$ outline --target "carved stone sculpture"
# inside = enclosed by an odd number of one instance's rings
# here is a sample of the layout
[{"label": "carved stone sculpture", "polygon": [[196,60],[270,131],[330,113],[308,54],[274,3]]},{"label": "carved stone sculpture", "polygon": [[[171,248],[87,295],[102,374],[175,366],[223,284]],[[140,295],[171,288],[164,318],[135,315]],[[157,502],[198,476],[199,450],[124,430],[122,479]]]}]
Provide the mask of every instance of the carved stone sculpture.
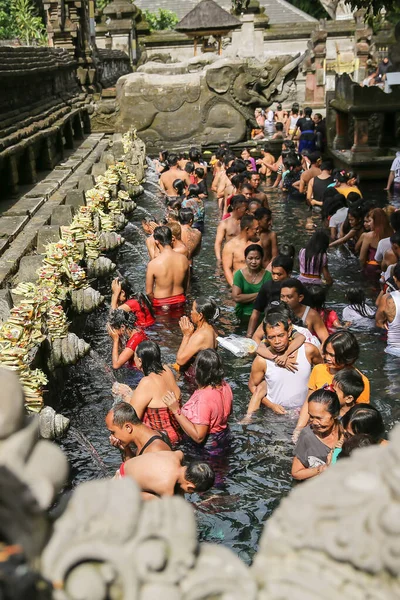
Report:
[{"label": "carved stone sculpture", "polygon": [[268,106],[277,101],[282,101],[287,97],[303,56],[280,56],[263,63],[250,59],[226,58],[200,55],[181,63],[163,64],[150,62],[139,68],[137,72],[120,78],[117,85],[117,99],[120,109],[116,130],[125,131],[132,126],[136,128],[141,138],[151,147],[160,147],[166,144],[211,144],[219,142],[223,139],[233,143],[245,140],[249,128],[254,124],[254,108]]},{"label": "carved stone sculpture", "polygon": [[46,405],[39,414],[39,430],[41,438],[52,440],[62,438],[69,428],[70,420],[62,415],[56,413],[54,409]]},{"label": "carved stone sculpture", "polygon": [[124,243],[124,238],[120,235],[114,232],[108,232],[102,231],[99,237],[100,246],[102,251],[106,251],[113,250],[117,248]]},{"label": "carved stone sculpture", "polygon": [[[90,345],[82,339],[79,338],[76,334],[69,332],[66,337],[53,339],[51,342],[50,351],[50,355],[48,361],[48,366],[52,371],[57,367],[73,365],[77,363],[79,359],[87,355],[90,350]],[[81,312],[91,312],[89,311],[78,311]]]},{"label": "carved stone sculpture", "polygon": [[108,275],[115,270],[116,266],[108,257],[101,256],[96,259],[91,259],[87,260],[87,273],[89,278],[95,278],[104,277]]},{"label": "carved stone sculpture", "polygon": [[[101,305],[105,298],[96,290],[90,287],[73,290],[70,295],[71,299],[72,308],[78,313],[89,313],[94,311],[97,307]],[[118,235],[113,232],[102,232],[102,236],[107,234],[112,235]]]}]

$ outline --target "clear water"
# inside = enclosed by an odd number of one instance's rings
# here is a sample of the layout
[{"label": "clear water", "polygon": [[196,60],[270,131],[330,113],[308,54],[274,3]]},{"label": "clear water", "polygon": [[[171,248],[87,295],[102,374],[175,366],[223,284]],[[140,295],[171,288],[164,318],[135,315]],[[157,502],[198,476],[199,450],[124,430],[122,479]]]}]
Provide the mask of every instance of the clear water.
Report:
[{"label": "clear water", "polygon": [[[245,412],[249,398],[247,385],[252,359],[237,359],[222,348],[226,377],[234,390],[234,409],[231,421],[233,437],[229,453],[223,459],[213,460],[218,475],[215,488],[201,497],[190,496],[197,516],[200,540],[221,543],[231,548],[246,562],[250,562],[257,548],[263,524],[292,486],[290,471],[293,447],[290,438],[298,415],[280,416],[261,410],[250,425],[238,424]],[[115,379],[133,385],[139,380],[136,372],[126,368],[114,372],[111,366],[111,342],[105,330],[109,307],[109,282],[105,282],[101,291],[108,296],[105,305],[88,319],[77,333],[92,344],[92,352],[76,366],[68,370],[64,392],[57,407],[85,437],[85,444],[73,431],[62,443],[72,465],[71,481],[73,486],[82,481],[104,476],[104,468],[112,475],[120,463],[119,451],[109,445],[104,418],[112,403],[111,387]],[[359,332],[358,337],[362,349],[359,367],[371,380],[372,400],[383,413],[388,431],[400,417],[400,360],[384,354],[385,343],[381,331]],[[206,231],[200,256],[196,259],[190,297],[195,299],[200,293],[214,296],[222,308],[219,326],[221,334],[244,331],[235,321],[234,306],[220,269],[216,268],[213,247],[218,218],[215,200],[208,200],[206,207]],[[145,237],[139,225],[144,211],[136,211],[123,234],[127,242],[119,251],[115,260],[119,272],[130,279],[138,291],[144,288],[146,262]],[[270,203],[274,217],[274,226],[280,241],[294,243],[298,251],[310,234],[304,228],[308,212],[304,204],[286,200],[281,194],[270,194]],[[363,279],[356,260],[338,250],[330,252],[330,268],[335,281],[328,303],[341,314],[346,286],[356,282],[365,287],[370,298],[375,297],[374,284]],[[177,321],[162,316],[148,333],[161,345],[165,362],[174,363],[181,336]],[[162,217],[164,212],[161,196],[154,194],[156,186],[152,184],[151,191],[138,200],[152,216]],[[369,182],[363,190],[365,195],[384,203],[388,200],[379,183],[374,189]],[[183,389],[184,398],[188,397],[187,390]],[[391,201],[400,203],[399,197]],[[93,447],[101,460],[93,452]]]}]

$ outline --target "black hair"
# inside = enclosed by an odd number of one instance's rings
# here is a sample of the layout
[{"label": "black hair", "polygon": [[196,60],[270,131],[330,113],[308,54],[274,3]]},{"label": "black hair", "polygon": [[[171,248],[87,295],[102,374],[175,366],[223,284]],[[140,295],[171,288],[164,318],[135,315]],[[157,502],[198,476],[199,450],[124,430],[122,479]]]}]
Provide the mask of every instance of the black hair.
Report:
[{"label": "black hair", "polygon": [[243,184],[245,177],[243,173],[239,174],[237,174],[232,177],[231,180],[232,185],[237,189]]},{"label": "black hair", "polygon": [[276,310],[275,305],[266,312],[263,321],[263,328],[265,335],[267,331],[267,327],[276,327],[283,324],[285,331],[288,331],[291,324],[289,317],[285,316],[280,310]]},{"label": "black hair", "polygon": [[125,311],[121,309],[110,310],[109,325],[114,329],[120,329],[124,327],[128,330],[132,330],[136,324],[137,318],[136,313],[132,312]]},{"label": "black hair", "polygon": [[130,423],[134,425],[137,425],[142,423],[137,414],[133,406],[127,402],[119,402],[112,407],[113,419],[113,424],[122,427],[126,423]]},{"label": "black hair", "polygon": [[339,210],[347,205],[345,196],[337,192],[336,188],[332,188],[336,192],[333,196],[329,198],[329,200],[324,197],[324,201],[321,212],[321,215],[323,219],[327,218],[328,216],[332,216]]},{"label": "black hair", "polygon": [[308,107],[307,106],[304,110],[304,113],[305,117],[311,117],[312,113],[312,108]]},{"label": "black hair", "polygon": [[[243,183],[242,188],[242,192],[245,189],[253,191],[253,188],[251,184],[249,183]],[[259,202],[261,206],[262,204],[262,203],[259,199],[255,198],[252,200]]]},{"label": "black hair", "polygon": [[186,151],[182,151],[178,153],[178,157],[179,161],[181,159],[188,160],[189,156],[188,157],[188,152]]},{"label": "black hair", "polygon": [[189,157],[190,161],[195,162],[199,162],[199,161],[201,157],[201,153],[199,149],[195,147],[191,147],[189,150]]},{"label": "black hair", "polygon": [[255,251],[259,253],[262,258],[264,253],[262,246],[259,244],[254,243],[247,246],[244,252],[244,255],[246,259],[248,255],[248,254],[253,251]]},{"label": "black hair", "polygon": [[188,198],[198,197],[200,193],[200,189],[198,185],[194,184],[190,184],[188,188]]},{"label": "black hair", "polygon": [[195,174],[198,178],[202,179],[204,177],[205,173],[205,172],[204,168],[200,167],[197,167],[195,170]]},{"label": "black hair", "polygon": [[343,183],[345,183],[356,176],[356,174],[355,173],[350,171],[348,172],[345,170],[341,170],[336,173],[335,178],[338,182]]},{"label": "black hair", "polygon": [[308,296],[311,308],[318,310],[324,309],[326,300],[326,290],[323,286],[317,285],[312,285],[307,287]]},{"label": "black hair", "polygon": [[371,446],[377,444],[373,437],[371,435],[363,433],[359,433],[361,434],[356,434],[349,437],[343,442],[342,448],[340,453],[338,454],[337,459],[347,458],[351,456],[352,452],[357,449]]},{"label": "black hair", "polygon": [[320,113],[314,113],[314,116],[320,118],[318,119],[323,120],[322,114]]},{"label": "black hair", "polygon": [[276,122],[275,125],[275,130],[279,132],[282,132],[284,127],[282,122]]},{"label": "black hair", "polygon": [[364,390],[364,382],[360,373],[355,369],[342,369],[336,373],[333,380],[333,384],[337,384],[345,396],[352,396],[355,403]]},{"label": "black hair", "polygon": [[177,154],[175,153],[170,153],[168,157],[168,163],[170,167],[176,165],[179,159]]},{"label": "black hair", "polygon": [[259,171],[250,171],[252,172],[248,172],[248,174],[250,177],[250,178],[254,175],[259,176],[261,175],[257,172]]},{"label": "black hair", "polygon": [[224,377],[224,373],[221,360],[216,350],[212,349],[206,349],[198,352],[194,365],[196,382],[200,389],[209,386],[216,387],[221,385]]},{"label": "black hair", "polygon": [[264,319],[270,314],[275,313],[280,313],[285,320],[288,320],[294,325],[304,326],[302,320],[297,317],[294,313],[292,309],[284,302],[278,301],[272,301],[266,308],[264,312]]},{"label": "black hair", "polygon": [[186,172],[190,174],[194,172],[195,167],[193,163],[189,161],[188,161],[185,166],[184,169]]},{"label": "black hair", "polygon": [[182,225],[188,224],[194,220],[194,216],[193,211],[189,208],[182,208],[179,212],[179,220]]},{"label": "black hair", "polygon": [[361,222],[363,219],[363,212],[359,206],[358,205],[354,205],[350,207],[348,211],[348,215],[349,215]]},{"label": "black hair", "polygon": [[288,150],[295,150],[295,142],[292,140],[290,139],[286,139],[281,143],[285,145]]},{"label": "black hair", "polygon": [[389,219],[391,227],[392,227],[395,232],[396,232],[400,231],[400,210],[396,210],[391,214]]},{"label": "black hair", "polygon": [[400,261],[398,261],[394,267],[393,271],[392,272],[392,276],[394,276],[399,282],[400,280]]},{"label": "black hair", "polygon": [[246,172],[246,165],[244,160],[236,158],[232,166],[234,168],[235,172],[239,174],[244,172],[245,170]]},{"label": "black hair", "polygon": [[241,218],[240,223],[240,230],[243,231],[251,226],[256,219],[255,218],[253,215],[246,214]]},{"label": "black hair", "polygon": [[323,355],[325,353],[327,345],[331,344],[333,348],[335,356],[335,362],[342,365],[351,366],[355,363],[359,356],[359,344],[354,334],[349,331],[337,331],[330,335],[326,339],[323,344],[322,353]]},{"label": "black hair", "polygon": [[354,406],[343,416],[342,421],[343,427],[347,430],[350,425],[354,434],[360,434],[362,433],[371,435],[376,443],[379,443],[385,435],[385,429],[382,416],[378,409],[369,404],[363,403],[359,403]]},{"label": "black hair", "polygon": [[292,244],[283,243],[279,245],[278,250],[279,255],[292,258],[293,259],[295,255],[295,246]]},{"label": "black hair", "polygon": [[281,284],[281,290],[284,288],[296,289],[297,293],[304,296],[306,291],[304,286],[301,281],[300,281],[296,278],[288,278],[284,280],[283,280]]},{"label": "black hair", "polygon": [[277,267],[283,268],[289,276],[293,269],[293,258],[289,256],[281,255],[277,255],[272,261],[272,268]]},{"label": "black hair", "polygon": [[[255,204],[259,207],[258,208],[261,208],[262,204],[262,202],[257,198],[250,198],[248,202],[248,204],[249,208],[251,204]],[[256,211],[257,209],[257,208],[255,209]]]},{"label": "black hair", "polygon": [[203,461],[193,461],[186,467],[185,478],[186,480],[194,485],[196,492],[201,492],[209,490],[213,486],[215,479],[215,474],[213,468],[207,463]]},{"label": "black hair", "polygon": [[257,220],[261,220],[265,217],[271,218],[272,216],[272,212],[270,209],[262,207],[260,207],[255,211],[254,215]]},{"label": "black hair", "polygon": [[224,157],[224,163],[227,167],[229,163],[230,162],[235,160],[235,155],[231,152],[227,152]]},{"label": "black hair", "polygon": [[368,306],[366,303],[366,296],[365,291],[361,288],[352,287],[347,290],[345,295],[350,307],[362,317],[367,318],[374,319],[376,315],[372,314],[371,316],[371,311],[368,311]]},{"label": "black hair", "polygon": [[126,299],[124,303],[130,298],[135,298],[144,312],[146,311],[146,307],[150,313],[152,317],[154,317],[154,313],[152,305],[148,297],[145,293],[139,292],[134,292],[132,287],[126,278],[119,276],[118,279],[120,283],[121,287],[121,291],[125,292]]},{"label": "black hair", "polygon": [[162,160],[165,162],[168,160],[169,155],[169,151],[167,150],[162,150],[160,151],[161,159]]},{"label": "black hair", "polygon": [[309,157],[311,164],[315,164],[321,157],[321,156],[320,152],[314,151],[309,154]]},{"label": "black hair", "polygon": [[308,398],[308,403],[313,402],[325,405],[326,409],[331,415],[332,417],[337,418],[340,412],[340,403],[337,394],[327,389],[322,388],[312,392]]},{"label": "black hair", "polygon": [[362,199],[361,195],[357,192],[350,192],[347,196],[347,200],[349,207],[350,205],[354,205],[358,206],[362,200]]},{"label": "black hair", "polygon": [[323,265],[323,260],[328,250],[330,241],[329,237],[323,229],[317,229],[312,235],[305,247],[305,273],[312,272],[321,273]]},{"label": "black hair", "polygon": [[184,191],[187,186],[186,182],[179,178],[174,180],[172,185],[176,192],[181,196],[184,194]]},{"label": "black hair", "polygon": [[242,204],[248,204],[248,201],[244,195],[240,194],[237,194],[232,197],[230,205],[233,208],[231,209],[235,209]]},{"label": "black hair", "polygon": [[165,225],[163,226],[157,226],[154,230],[153,234],[154,240],[160,243],[163,247],[167,246],[171,246],[172,242],[172,233],[170,229],[166,226]]},{"label": "black hair", "polygon": [[204,319],[207,323],[211,323],[215,322],[218,318],[220,314],[220,310],[215,300],[210,297],[205,297],[203,296],[196,299],[196,308],[198,313],[202,314]]},{"label": "black hair", "polygon": [[333,165],[332,161],[328,160],[325,160],[321,163],[320,168],[322,172],[324,170],[331,171],[333,170]]},{"label": "black hair", "polygon": [[160,346],[158,344],[150,340],[146,340],[137,345],[136,352],[137,356],[141,359],[142,363],[142,369],[145,376],[147,376],[152,373],[161,374],[164,370],[162,363]]},{"label": "black hair", "polygon": [[390,238],[390,242],[391,244],[395,244],[399,246],[400,246],[400,231],[396,231]]}]

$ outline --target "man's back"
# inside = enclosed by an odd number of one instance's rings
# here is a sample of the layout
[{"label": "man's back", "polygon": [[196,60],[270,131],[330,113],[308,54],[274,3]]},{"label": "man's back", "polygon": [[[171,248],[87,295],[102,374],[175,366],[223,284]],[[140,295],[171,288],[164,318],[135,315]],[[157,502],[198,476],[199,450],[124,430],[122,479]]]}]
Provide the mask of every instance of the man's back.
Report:
[{"label": "man's back", "polygon": [[200,249],[201,242],[202,238],[202,234],[199,230],[195,229],[189,225],[182,225],[182,231],[181,233],[182,241],[188,249],[189,253],[189,259],[196,255]]},{"label": "man's back", "polygon": [[179,470],[184,454],[180,451],[162,451],[149,453],[128,460],[125,464],[125,475],[134,479],[141,489],[145,492],[160,496],[165,495],[172,496],[177,482]]},{"label": "man's back", "polygon": [[152,274],[155,280],[154,293],[154,298],[164,298],[179,295],[186,292],[186,285],[189,269],[189,260],[182,254],[177,253],[171,250],[164,250],[160,255],[156,257],[149,263],[148,268]]},{"label": "man's back", "polygon": [[173,183],[176,179],[180,179],[184,181],[189,185],[190,181],[189,176],[187,172],[182,170],[175,166],[173,166],[167,171],[163,173],[160,178],[160,183],[163,188],[169,197],[178,196],[177,192],[173,187]]}]

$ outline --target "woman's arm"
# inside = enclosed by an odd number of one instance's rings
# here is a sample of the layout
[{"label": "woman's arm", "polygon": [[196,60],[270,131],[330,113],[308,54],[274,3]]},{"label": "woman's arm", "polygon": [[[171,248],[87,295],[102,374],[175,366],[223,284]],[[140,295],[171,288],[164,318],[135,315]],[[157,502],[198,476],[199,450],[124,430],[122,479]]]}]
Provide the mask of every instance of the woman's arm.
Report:
[{"label": "woman's arm", "polygon": [[333,284],[333,280],[330,274],[327,263],[322,269],[322,273],[327,285],[331,285]]},{"label": "woman's arm", "polygon": [[122,288],[120,281],[117,278],[112,281],[111,288],[112,292],[111,301],[111,309],[114,310],[118,308],[118,301]]},{"label": "woman's arm", "polygon": [[357,230],[353,229],[352,229],[345,235],[340,237],[336,240],[330,243],[328,247],[335,247],[343,244],[354,237],[356,236]]},{"label": "woman's arm", "polygon": [[133,357],[134,351],[126,347],[119,355],[119,341],[117,338],[113,339],[112,358],[112,365],[113,369],[118,369],[124,365],[128,361]]},{"label": "woman's arm", "polygon": [[258,292],[249,294],[243,294],[241,288],[234,284],[233,283],[232,290],[232,297],[234,301],[238,303],[245,304],[253,302],[257,297],[258,296]]},{"label": "woman's arm", "polygon": [[364,267],[366,263],[368,255],[368,251],[370,246],[370,238],[367,236],[365,236],[362,243],[359,257],[360,263],[361,266]]},{"label": "woman's arm", "polygon": [[181,413],[179,403],[174,393],[169,391],[162,399],[165,404],[174,416],[185,433],[194,441],[199,444],[203,442],[209,432],[210,426],[209,424],[204,424],[200,425],[192,423],[185,415]]},{"label": "woman's arm", "polygon": [[327,465],[321,465],[317,467],[313,468],[306,468],[297,457],[294,457],[292,465],[292,469],[291,473],[293,478],[297,480],[303,480],[308,479],[320,474],[323,471],[327,469]]},{"label": "woman's arm", "polygon": [[355,248],[355,252],[358,253],[359,253],[360,249],[365,238],[367,232],[363,232],[360,236],[356,243]]}]

